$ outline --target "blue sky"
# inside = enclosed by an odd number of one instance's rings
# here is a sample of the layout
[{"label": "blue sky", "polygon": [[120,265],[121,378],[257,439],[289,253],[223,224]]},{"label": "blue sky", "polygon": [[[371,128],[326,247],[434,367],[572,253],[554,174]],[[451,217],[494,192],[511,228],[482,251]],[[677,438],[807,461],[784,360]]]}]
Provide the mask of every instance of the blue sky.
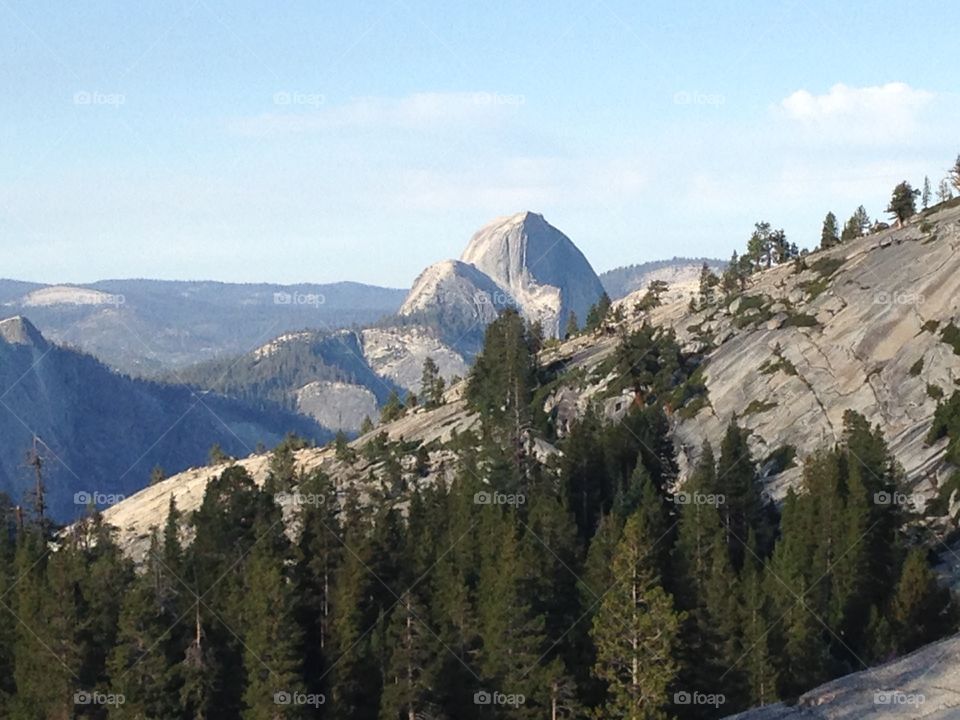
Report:
[{"label": "blue sky", "polygon": [[957,2],[740,2],[420,2],[413,0],[353,3],[187,0],[159,3],[0,1],[0,251],[0,276],[77,283],[108,277],[208,278],[233,281],[322,282],[346,279],[406,287],[426,264],[459,254],[474,230],[493,216],[536,210],[570,236],[598,269],[676,255],[730,255],[761,218],[782,227],[801,246],[814,244],[827,209],[844,219],[862,202],[873,216],[881,215],[891,188],[901,179],[939,181],[960,149],[955,28],[960,27]]}]

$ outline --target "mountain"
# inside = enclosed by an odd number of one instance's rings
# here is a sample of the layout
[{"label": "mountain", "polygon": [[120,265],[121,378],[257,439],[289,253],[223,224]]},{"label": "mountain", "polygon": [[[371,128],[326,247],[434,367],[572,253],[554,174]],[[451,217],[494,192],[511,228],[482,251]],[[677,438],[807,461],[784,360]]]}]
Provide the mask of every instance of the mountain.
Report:
[{"label": "mountain", "polygon": [[365,358],[364,337],[367,332],[341,330],[332,332],[302,331],[284,334],[244,355],[211,361],[168,373],[163,376],[166,381],[183,383],[200,390],[211,391],[235,398],[259,407],[282,406],[311,417],[325,427],[356,431],[366,417],[377,419],[380,407],[393,391],[403,393],[405,388],[375,370]]},{"label": "mountain", "polygon": [[681,288],[687,292],[697,290],[700,272],[704,263],[715,271],[720,271],[726,266],[726,262],[713,258],[693,258],[675,257],[668,260],[652,261],[615,268],[601,273],[599,277],[605,290],[612,299],[617,300],[637,291],[645,289],[652,280],[662,280],[673,288]]},{"label": "mountain", "polygon": [[[635,308],[642,291],[622,299],[624,329],[636,329],[647,323],[673,330],[685,351],[699,363],[697,378],[703,388],[670,409],[671,431],[683,478],[691,469],[705,440],[719,448],[725,426],[734,416],[749,433],[750,449],[761,465],[768,493],[777,498],[800,480],[800,462],[822,443],[840,441],[844,411],[853,409],[880,426],[904,470],[907,484],[920,498],[934,499],[953,469],[944,462],[946,439],[927,446],[925,442],[939,398],[960,386],[960,299],[960,206],[939,206],[901,229],[885,230],[752,276],[745,291],[731,302],[693,311],[685,300],[670,301],[646,313]],[[543,352],[539,363],[557,375],[538,399],[551,426],[560,437],[589,403],[598,404],[607,419],[617,421],[634,402],[633,392],[624,387],[613,363],[619,333],[606,329],[577,336]],[[416,412],[381,428],[392,438],[441,444],[477,423],[478,417],[466,408],[462,383],[448,390],[448,403],[438,410]],[[334,456],[326,449],[303,451],[304,463],[328,467]],[[360,448],[374,438],[372,433],[355,441]],[[129,507],[139,502],[135,496],[122,505]]]},{"label": "mountain", "polygon": [[326,426],[356,432],[366,417],[374,418],[391,391],[419,393],[423,364],[428,357],[438,364],[440,375],[447,380],[467,374],[470,362],[482,346],[485,328],[507,307],[516,307],[530,320],[541,320],[548,335],[557,335],[560,321],[574,311],[582,320],[603,290],[589,263],[568,238],[537,214],[526,212],[493,221],[474,234],[460,260],[446,260],[431,265],[420,274],[396,314],[359,330],[329,332],[303,331],[282,334],[261,347],[241,355],[203,363],[162,375],[167,380],[185,382],[195,387],[224,393],[254,403],[277,403],[309,415]]},{"label": "mountain", "polygon": [[129,279],[102,281],[86,285],[45,285],[0,279],[0,303],[5,314],[25,314],[51,340],[79,348],[125,373],[145,376],[219,357],[243,353],[284,332],[305,328],[334,329],[367,323],[396,312],[406,291],[351,283],[283,285]]},{"label": "mountain", "polygon": [[[912,512],[883,507],[892,503],[860,484],[865,511],[908,523],[904,532],[891,531],[890,550],[904,556],[909,545],[929,539],[926,551],[909,554],[927,569],[928,555],[944,561],[957,554],[952,538],[958,519],[955,417],[945,438],[927,443],[941,404],[960,384],[960,203],[940,205],[899,228],[885,230],[748,276],[744,289],[695,307],[681,298],[652,307],[629,295],[599,329],[548,345],[538,355],[530,393],[530,420],[491,452],[477,430],[513,431],[512,412],[500,420],[466,402],[466,382],[448,388],[439,407],[414,407],[343,447],[306,448],[294,454],[299,471],[321,470],[332,482],[326,499],[361,503],[366,514],[406,508],[411,488],[446,521],[461,511],[460,523],[468,529],[471,509],[479,519],[513,517],[514,511],[479,506],[510,502],[515,457],[536,468],[523,490],[558,499],[558,518],[568,517],[570,478],[602,486],[624,448],[635,448],[621,477],[646,479],[656,469],[670,485],[666,513],[689,518],[679,506],[704,441],[719,449],[727,423],[736,416],[749,446],[750,470],[769,500],[779,501],[787,487],[800,488],[800,465],[843,442],[844,414],[852,409],[878,428],[903,472],[902,480],[881,453],[871,457]],[[913,717],[955,717],[959,638],[954,637],[866,672],[854,674],[811,691],[804,684],[798,704],[763,707],[742,716],[751,720],[882,716]],[[210,480],[225,477],[223,464],[193,469],[152,486],[104,511],[105,521],[118,528],[118,543],[133,559],[142,561],[148,548],[150,528],[163,524],[171,497],[185,514],[197,507]],[[876,663],[913,648],[895,611],[916,576],[917,595],[933,598],[934,576],[909,574],[904,563],[895,595],[885,595],[897,578],[886,584],[879,608],[892,619],[889,631],[876,631],[879,644],[899,636],[896,646],[883,644],[864,658]],[[803,606],[804,575],[784,581],[779,574],[778,546],[764,552],[763,581],[792,591],[774,602]],[[813,525],[787,525],[784,507],[781,539],[811,533],[811,543],[845,538],[846,514],[833,516],[833,535]],[[285,517],[293,525],[317,495],[294,479],[283,500]],[[259,454],[237,461],[235,472],[263,486],[270,470],[271,455]],[[499,525],[472,536],[461,550],[469,557],[507,536]],[[817,501],[851,492],[852,485],[811,482],[803,489]],[[643,364],[635,384],[622,360],[634,348],[653,361]],[[817,678],[859,667],[847,654],[845,639],[843,661],[817,673]],[[817,624],[810,623],[808,641],[832,652]],[[781,647],[770,645],[771,668],[789,667]],[[522,382],[512,374],[489,382],[507,382],[506,401]],[[666,341],[645,347],[633,338],[650,332]],[[572,431],[589,406],[601,417]],[[951,631],[929,618],[937,633],[924,635],[926,643]],[[526,540],[554,551],[532,530]],[[779,608],[763,621],[779,626]],[[526,366],[503,354],[506,368]],[[497,358],[486,358],[485,368],[497,369]],[[810,465],[815,481],[824,465]],[[602,557],[590,570],[607,570]],[[794,691],[777,688],[783,698]]]},{"label": "mountain", "polygon": [[603,293],[603,287],[586,258],[567,236],[547,222],[540,213],[522,212],[511,216],[497,218],[473,234],[459,261],[448,261],[431,267],[419,277],[400,310],[400,314],[409,316],[439,312],[452,321],[454,328],[444,328],[446,336],[487,324],[501,307],[514,306],[530,321],[540,321],[547,336],[557,337],[565,327],[570,313],[575,313],[581,321]]},{"label": "mountain", "polygon": [[95,497],[130,495],[146,485],[152,468],[158,465],[170,474],[205,462],[211,445],[218,442],[229,455],[247,455],[261,442],[272,446],[291,431],[321,442],[332,434],[311,421],[275,407],[254,408],[242,402],[212,394],[197,394],[184,387],[130,378],[113,371],[89,355],[49,342],[27,318],[17,316],[0,321],[0,435],[5,440],[0,455],[0,490],[20,504],[33,486],[32,470],[27,466],[26,453],[38,437],[50,515],[59,520],[73,519],[84,511],[83,502],[75,503],[76,492]]}]

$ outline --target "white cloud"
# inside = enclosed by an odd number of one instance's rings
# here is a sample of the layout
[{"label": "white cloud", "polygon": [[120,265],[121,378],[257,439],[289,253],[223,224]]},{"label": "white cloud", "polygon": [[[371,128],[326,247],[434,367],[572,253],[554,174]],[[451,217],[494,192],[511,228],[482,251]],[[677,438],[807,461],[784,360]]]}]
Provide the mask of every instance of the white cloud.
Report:
[{"label": "white cloud", "polygon": [[521,95],[482,91],[441,93],[437,92],[415,93],[401,98],[369,97],[353,98],[341,104],[330,104],[324,95],[287,91],[274,93],[273,102],[276,110],[251,117],[237,118],[228,123],[228,130],[235,134],[250,136],[305,133],[347,129],[392,129],[429,131],[448,127],[494,125],[515,113],[525,105],[526,98]]},{"label": "white cloud", "polygon": [[875,86],[851,87],[841,83],[834,85],[826,94],[816,95],[804,89],[796,91],[780,102],[779,110],[787,119],[799,123],[802,129],[813,134],[813,138],[828,142],[846,142],[876,144],[904,141],[916,133],[921,112],[934,100],[934,93],[912,87],[901,81]]}]

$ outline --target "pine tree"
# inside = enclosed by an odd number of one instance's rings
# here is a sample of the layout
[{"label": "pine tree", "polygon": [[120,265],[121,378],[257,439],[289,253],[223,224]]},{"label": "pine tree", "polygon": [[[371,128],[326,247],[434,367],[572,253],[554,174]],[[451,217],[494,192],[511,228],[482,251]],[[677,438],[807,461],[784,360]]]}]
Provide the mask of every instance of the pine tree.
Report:
[{"label": "pine tree", "polygon": [[922,208],[925,209],[929,208],[932,198],[932,189],[930,180],[928,176],[924,176],[923,188],[921,197],[922,203]]},{"label": "pine tree", "polygon": [[344,504],[343,543],[346,550],[336,576],[332,599],[333,611],[330,627],[331,631],[330,653],[331,663],[330,682],[332,689],[331,711],[337,720],[351,720],[357,717],[366,717],[376,712],[377,697],[371,697],[369,686],[371,677],[375,677],[377,672],[366,633],[377,620],[377,609],[371,604],[372,578],[368,569],[370,558],[367,524],[364,520],[355,497],[349,495]]},{"label": "pine tree", "polygon": [[907,555],[891,604],[891,618],[897,640],[896,645],[900,653],[908,653],[955,630],[957,626],[957,608],[952,600],[950,590],[942,586],[930,567],[925,554],[921,549],[914,549]]},{"label": "pine tree", "polygon": [[920,195],[920,191],[914,189],[907,181],[903,181],[895,187],[887,211],[893,218],[897,220],[898,226],[902,226],[903,222],[916,214],[916,198]]},{"label": "pine tree", "polygon": [[837,219],[833,212],[828,212],[824,220],[822,228],[820,245],[821,249],[826,249],[835,246],[840,242],[839,231],[837,224]]},{"label": "pine tree", "polygon": [[949,172],[949,178],[951,183],[956,190],[960,193],[960,155],[958,155],[956,160]]},{"label": "pine tree", "polygon": [[383,720],[418,720],[437,716],[438,706],[435,696],[438,650],[433,633],[425,624],[426,611],[413,591],[403,594],[397,602],[392,613],[387,634],[389,659],[387,664],[379,716]]},{"label": "pine tree", "polygon": [[699,298],[701,307],[705,308],[713,305],[715,301],[716,289],[721,281],[705,261],[702,265],[699,277]]},{"label": "pine tree", "polygon": [[286,568],[290,552],[282,524],[276,522],[278,509],[260,516],[255,527],[257,537],[246,562],[241,612],[243,620],[243,659],[246,681],[243,697],[244,708],[243,717],[247,720],[276,720],[302,716],[303,705],[289,701],[295,694],[304,691],[301,663],[301,636],[295,620],[297,611],[295,590]]},{"label": "pine tree", "polygon": [[567,319],[567,322],[564,334],[564,338],[570,338],[575,336],[580,333],[579,321],[575,312],[571,311],[570,312]]},{"label": "pine tree", "polygon": [[380,423],[386,423],[391,422],[402,416],[405,411],[405,407],[396,390],[391,390],[386,402],[381,410]]},{"label": "pine tree", "polygon": [[584,330],[591,331],[598,330],[609,313],[612,303],[610,297],[605,291],[594,305],[590,307],[587,317]]},{"label": "pine tree", "polygon": [[778,680],[771,653],[769,636],[772,628],[768,599],[763,576],[763,568],[751,557],[745,564],[743,572],[742,585],[743,604],[741,610],[741,618],[744,672],[748,691],[746,705],[751,707],[762,706],[777,702],[779,698],[777,691]]},{"label": "pine tree", "polygon": [[305,478],[299,489],[301,504],[301,529],[297,544],[295,574],[300,611],[299,626],[303,634],[304,662],[304,681],[311,693],[325,693],[328,686],[324,683],[330,666],[331,621],[333,612],[332,599],[334,580],[343,552],[339,538],[340,528],[336,492],[331,480],[323,472],[315,471]]},{"label": "pine tree", "polygon": [[607,684],[607,696],[602,708],[604,716],[635,720],[666,717],[664,710],[668,702],[667,692],[679,672],[677,637],[683,616],[675,611],[672,600],[662,587],[651,557],[654,540],[649,533],[643,512],[638,510],[627,522],[613,558],[612,567],[615,583],[605,596],[593,621],[592,636],[598,652],[593,674]]},{"label": "pine tree", "polygon": [[938,199],[941,203],[946,202],[952,199],[953,194],[949,180],[945,178],[940,181],[938,185],[937,195]]},{"label": "pine tree", "polygon": [[757,479],[756,469],[747,442],[747,434],[733,419],[728,426],[721,444],[719,461],[717,467],[717,493],[725,498],[720,508],[731,561],[736,572],[742,567],[745,554],[744,544],[751,529],[757,534],[762,548],[770,531],[763,523],[763,504]]},{"label": "pine tree", "polygon": [[427,357],[424,361],[421,378],[421,394],[423,398],[425,407],[430,408],[439,407],[443,401],[443,395],[445,388],[445,382],[440,373],[439,367],[432,357]]},{"label": "pine tree", "polygon": [[[529,602],[530,571],[529,546],[521,542],[512,512],[502,512],[497,506],[484,506],[483,511],[489,520],[488,529],[499,528],[494,532],[483,531],[483,535],[491,545],[490,551],[481,556],[477,592],[477,609],[479,636],[481,643],[479,666],[483,679],[500,692],[534,697],[541,686],[537,681],[538,662],[547,648],[544,617]],[[531,706],[523,706],[524,714],[535,711]]]},{"label": "pine tree", "polygon": [[171,587],[177,580],[169,575],[161,558],[164,554],[158,534],[154,531],[143,574],[134,581],[133,586],[124,596],[118,624],[118,636],[107,664],[111,681],[111,691],[124,697],[124,703],[111,709],[111,718],[178,718],[179,709],[177,676],[174,669],[179,659],[176,652],[175,637],[179,615]]}]

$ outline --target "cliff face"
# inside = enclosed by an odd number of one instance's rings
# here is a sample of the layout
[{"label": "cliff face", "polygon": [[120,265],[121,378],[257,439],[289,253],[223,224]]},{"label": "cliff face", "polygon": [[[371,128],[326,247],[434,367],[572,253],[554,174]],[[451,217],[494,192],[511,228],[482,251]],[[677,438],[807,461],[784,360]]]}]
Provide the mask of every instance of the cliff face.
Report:
[{"label": "cliff face", "polygon": [[569,238],[537,214],[523,211],[515,215],[496,219],[475,233],[458,261],[445,261],[431,266],[419,277],[400,310],[401,315],[425,314],[439,319],[441,326],[465,327],[472,323],[481,327],[491,322],[503,307],[514,306],[531,321],[540,321],[547,335],[558,336],[564,328],[571,311],[583,322],[589,309],[601,296],[603,289],[599,279],[586,259]]},{"label": "cliff face", "polygon": [[524,212],[509,217],[497,219],[479,230],[473,237],[461,257],[462,261],[478,268],[504,289],[528,318],[541,321],[547,334],[557,336],[563,330],[571,311],[583,322],[589,309],[603,293],[602,284],[585,257],[569,238],[538,214]]},{"label": "cliff face", "polygon": [[[653,321],[671,325],[690,348],[704,347],[708,404],[690,418],[678,413],[675,439],[683,459],[695,460],[704,439],[718,445],[724,427],[734,415],[751,431],[756,458],[762,459],[781,446],[793,446],[801,459],[820,443],[839,439],[846,410],[855,410],[883,428],[891,447],[922,495],[932,496],[942,478],[943,443],[926,448],[924,441],[939,395],[949,397],[960,384],[960,345],[953,334],[960,320],[960,208],[953,207],[916,220],[901,229],[885,231],[806,258],[803,269],[787,264],[760,274],[739,300],[693,313],[681,302],[655,311]],[[774,495],[795,479],[800,468],[792,468],[776,479]]]}]

